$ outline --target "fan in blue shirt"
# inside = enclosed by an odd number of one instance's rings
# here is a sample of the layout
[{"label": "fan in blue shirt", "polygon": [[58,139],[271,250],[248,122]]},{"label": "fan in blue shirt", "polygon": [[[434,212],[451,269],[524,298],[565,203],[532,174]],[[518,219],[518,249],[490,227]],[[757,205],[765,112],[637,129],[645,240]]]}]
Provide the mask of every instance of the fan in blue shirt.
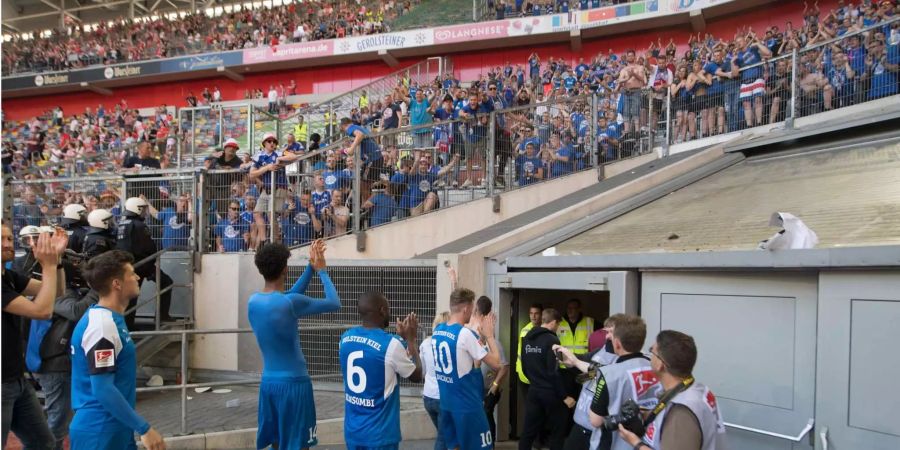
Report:
[{"label": "fan in blue shirt", "polygon": [[362,320],[362,326],[352,328],[343,334],[340,341],[339,356],[344,383],[345,401],[344,435],[348,449],[381,448],[397,449],[401,438],[399,412],[400,408],[398,376],[414,382],[423,381],[423,376],[417,342],[417,316],[412,312],[396,324],[396,330],[401,337],[385,332],[391,317],[389,303],[382,293],[370,292],[359,297],[357,310]]},{"label": "fan in blue shirt", "polygon": [[187,247],[189,244],[189,240],[191,232],[191,215],[188,210],[189,200],[187,196],[182,193],[175,201],[175,207],[170,206],[159,211],[157,218],[164,225],[161,242],[163,250],[175,247]]},{"label": "fan in blue shirt", "polygon": [[382,155],[379,146],[373,139],[369,137],[369,130],[361,126],[353,124],[351,120],[345,117],[341,119],[340,125],[341,129],[347,137],[354,138],[348,150],[349,155],[358,148],[361,152],[360,156],[362,160],[368,164],[372,164],[382,159]]},{"label": "fan in blue shirt", "polygon": [[363,208],[370,211],[369,227],[374,227],[382,224],[391,222],[394,215],[398,213],[400,208],[393,194],[394,184],[380,182],[373,185],[373,192],[370,198],[364,203]]},{"label": "fan in blue shirt", "polygon": [[134,432],[138,433],[145,448],[160,449],[165,445],[161,436],[135,411],[136,393],[136,350],[125,323],[124,314],[130,300],[139,294],[139,278],[132,265],[133,259],[128,252],[112,250],[90,259],[81,272],[86,280],[99,295],[99,301],[84,314],[75,327],[71,339],[72,385],[72,406],[75,414],[70,426],[71,450],[111,449],[135,449]]},{"label": "fan in blue shirt", "polygon": [[228,207],[229,209],[227,215],[221,218],[216,225],[215,232],[217,251],[222,252],[237,252],[244,251],[249,238],[250,224],[253,222],[241,217],[240,206],[237,201],[231,201]]},{"label": "fan in blue shirt", "polygon": [[541,158],[537,156],[534,142],[528,142],[525,147],[525,153],[517,157],[516,166],[519,170],[518,182],[520,186],[524,186],[535,183],[541,180],[544,177]]},{"label": "fan in blue shirt", "polygon": [[[267,243],[256,252],[255,263],[266,284],[262,292],[253,293],[248,302],[248,318],[263,357],[263,370],[259,392],[257,448],[265,448],[274,444],[281,449],[299,449],[316,445],[316,415],[312,387],[298,335],[298,319],[308,316],[337,311],[341,305],[336,289],[325,270],[324,241],[314,241],[310,249],[310,262],[303,274],[288,291],[282,292],[288,272],[287,261],[291,252],[281,243]],[[325,299],[315,299],[304,295],[314,271],[318,273],[325,293]]]}]

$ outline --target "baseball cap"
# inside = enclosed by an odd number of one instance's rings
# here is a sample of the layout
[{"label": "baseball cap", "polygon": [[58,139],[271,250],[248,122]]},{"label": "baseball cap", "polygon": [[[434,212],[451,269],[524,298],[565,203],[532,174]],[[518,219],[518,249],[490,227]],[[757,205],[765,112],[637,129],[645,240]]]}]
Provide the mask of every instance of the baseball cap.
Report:
[{"label": "baseball cap", "polygon": [[239,144],[236,140],[232,138],[228,138],[225,143],[224,142],[223,148],[231,146],[238,148],[240,148]]}]

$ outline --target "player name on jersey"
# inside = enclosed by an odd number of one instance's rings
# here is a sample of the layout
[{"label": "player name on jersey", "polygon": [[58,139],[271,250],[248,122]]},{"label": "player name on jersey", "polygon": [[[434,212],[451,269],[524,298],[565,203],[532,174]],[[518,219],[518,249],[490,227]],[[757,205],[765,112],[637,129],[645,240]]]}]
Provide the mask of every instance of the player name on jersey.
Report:
[{"label": "player name on jersey", "polygon": [[350,404],[364,407],[373,408],[375,407],[375,399],[369,399],[348,395],[350,394],[345,394],[345,400]]}]

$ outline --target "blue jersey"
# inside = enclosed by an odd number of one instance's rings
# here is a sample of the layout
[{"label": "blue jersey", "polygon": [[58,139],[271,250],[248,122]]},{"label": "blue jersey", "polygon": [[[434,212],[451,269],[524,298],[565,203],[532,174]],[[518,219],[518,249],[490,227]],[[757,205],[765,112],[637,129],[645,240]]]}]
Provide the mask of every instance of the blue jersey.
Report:
[{"label": "blue jersey", "polygon": [[320,216],[323,209],[331,203],[331,195],[330,191],[326,190],[321,192],[313,191],[311,195],[311,201],[315,209],[316,216]]},{"label": "blue jersey", "polygon": [[[253,165],[254,169],[258,169],[265,166],[277,163],[277,158],[283,155],[280,151],[274,151],[270,154],[263,151],[256,154],[252,157]],[[276,176],[275,180],[276,188],[288,188],[288,182],[284,168],[280,168],[275,171]],[[268,191],[271,184],[271,176],[272,172],[267,172],[261,175],[261,179],[263,186],[263,191]]]},{"label": "blue jersey", "polygon": [[376,161],[382,159],[382,156],[378,144],[372,139],[368,137],[370,133],[365,127],[353,124],[348,127],[346,133],[349,138],[355,138],[354,134],[357,130],[367,137],[362,139],[359,146],[361,151],[360,155],[363,161],[368,162]]},{"label": "blue jersey", "polygon": [[263,368],[262,381],[300,381],[309,380],[305,359],[301,347],[298,332],[298,319],[310,315],[335,311],[340,308],[340,301],[336,290],[328,275],[324,270],[319,273],[325,293],[325,299],[315,299],[304,295],[312,276],[313,268],[309,266],[289,291],[283,292],[259,292],[252,294],[248,302],[248,318],[263,357]]},{"label": "blue jersey", "polygon": [[438,382],[441,409],[458,413],[474,412],[483,413],[483,381],[482,372],[474,367],[474,362],[483,359],[487,352],[478,342],[478,338],[473,331],[458,324],[452,324],[442,323],[437,326],[432,336],[433,348],[433,354],[435,362],[435,375]]},{"label": "blue jersey", "polygon": [[406,176],[407,189],[401,199],[401,207],[406,208],[413,208],[419,205],[426,198],[427,194],[433,191],[433,187],[438,177],[435,172],[430,171],[423,173],[412,173]]},{"label": "blue jersey", "polygon": [[239,218],[233,222],[226,217],[224,217],[217,223],[215,231],[216,237],[220,238],[225,252],[239,252],[244,250],[245,241],[244,240],[244,234],[249,232],[249,223]]},{"label": "blue jersey", "polygon": [[282,235],[282,242],[289,247],[297,246],[305,244],[313,240],[314,236],[314,228],[311,218],[306,210],[304,209],[294,213],[292,216],[283,217],[280,222]]},{"label": "blue jersey", "polygon": [[326,190],[329,191],[340,188],[342,183],[341,178],[340,172],[335,171],[331,170],[325,170],[322,174],[324,181]]},{"label": "blue jersey", "polygon": [[542,168],[543,164],[540,158],[536,156],[530,158],[525,155],[520,155],[517,160],[517,165],[519,168],[519,177],[518,177],[520,186],[530,185],[540,180],[534,176],[537,174],[538,170]]},{"label": "blue jersey", "polygon": [[162,248],[166,249],[174,247],[185,247],[189,245],[189,240],[191,229],[190,224],[187,223],[187,213],[177,213],[174,208],[168,207],[158,212],[158,219],[164,226],[162,236]]},{"label": "blue jersey", "polygon": [[407,379],[417,368],[407,354],[405,344],[400,338],[381,329],[372,329],[361,327],[354,327],[341,336],[339,355],[344,382],[345,402],[345,414],[344,427],[345,439],[350,449],[356,446],[377,447],[398,444],[401,440],[399,413],[399,388],[397,375]]},{"label": "blue jersey", "polygon": [[[758,48],[754,45],[744,51],[740,51],[737,56],[737,63],[740,68],[744,68],[761,62],[762,60]],[[762,72],[763,68],[760,65],[753,68],[741,70],[741,79],[743,83],[750,83],[762,77]]]},{"label": "blue jersey", "polygon": [[391,222],[394,214],[399,208],[399,206],[392,196],[383,193],[379,193],[374,195],[370,201],[373,205],[370,220],[370,227],[372,227]]},{"label": "blue jersey", "polygon": [[[74,430],[91,431],[95,433],[131,430],[143,434],[150,428],[149,424],[134,412],[136,400],[136,350],[122,315],[99,305],[92,305],[74,327],[71,342],[72,382],[71,391],[72,409],[76,412],[70,428]],[[110,405],[103,397],[121,395],[131,411],[108,409]],[[112,384],[99,389],[101,379],[111,380]]]}]

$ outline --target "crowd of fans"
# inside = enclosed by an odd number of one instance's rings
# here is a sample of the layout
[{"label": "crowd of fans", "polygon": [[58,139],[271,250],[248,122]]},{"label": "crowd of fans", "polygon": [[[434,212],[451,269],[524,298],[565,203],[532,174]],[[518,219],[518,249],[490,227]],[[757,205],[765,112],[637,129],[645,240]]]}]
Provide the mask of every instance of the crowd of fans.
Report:
[{"label": "crowd of fans", "polygon": [[52,30],[47,37],[32,36],[28,40],[18,36],[3,45],[3,74],[73,69],[95,65],[137,61],[201,53],[270,46],[288,43],[374,34],[390,31],[389,21],[409,11],[419,1],[411,0],[340,2],[328,0],[298,1],[279,6],[250,9],[243,6],[217,16],[209,16],[202,12],[172,19],[163,16],[154,20],[117,20],[111,24],[102,22],[87,31],[82,24],[72,24],[65,31]]},{"label": "crowd of fans", "polygon": [[[297,245],[318,237],[345,234],[351,221],[354,153],[361,153],[361,224],[370,227],[441,207],[440,187],[476,188],[508,185],[523,186],[589,167],[594,160],[601,162],[635,154],[665,117],[665,104],[671,105],[673,143],[783,120],[795,77],[799,93],[798,114],[805,115],[897,94],[900,33],[893,3],[844,5],[826,14],[815,6],[805,9],[803,24],[761,30],[741,29],[729,40],[708,34],[691,36],[685,46],[659,39],[641,51],[603,52],[587,60],[570,61],[533,54],[524,62],[490,68],[473,80],[460,81],[449,73],[427,85],[404,79],[388,94],[375,99],[363,92],[357,105],[338,123],[339,116],[328,119],[327,133],[344,136],[346,140],[306,162],[304,184],[289,184],[285,167],[313,149],[321,136],[300,123],[290,134],[263,139],[264,151],[229,146],[205,162],[207,167],[232,169],[235,173],[222,181],[207,223],[216,224],[210,242],[220,238],[213,251],[253,250],[269,238],[268,202],[275,200],[276,238]],[[4,168],[19,169],[38,155],[53,157],[55,148],[77,153],[90,129],[110,122],[125,131],[126,139],[155,138],[161,162],[170,157],[158,134],[172,119],[163,113],[142,122],[124,105],[117,105],[114,114],[87,113],[73,118],[40,122],[17,125],[27,144],[11,156],[4,152]],[[812,49],[816,44],[863,29],[868,30]],[[800,54],[795,75],[789,55],[796,49]],[[276,175],[277,193],[270,194],[270,171]],[[494,143],[494,161],[486,161],[489,142]],[[486,165],[494,165],[496,178],[488,181]],[[499,110],[493,130],[488,126],[491,113]],[[93,152],[104,148],[100,138],[90,146]],[[591,116],[594,98],[598,115]],[[90,125],[74,132],[79,123]]]}]

